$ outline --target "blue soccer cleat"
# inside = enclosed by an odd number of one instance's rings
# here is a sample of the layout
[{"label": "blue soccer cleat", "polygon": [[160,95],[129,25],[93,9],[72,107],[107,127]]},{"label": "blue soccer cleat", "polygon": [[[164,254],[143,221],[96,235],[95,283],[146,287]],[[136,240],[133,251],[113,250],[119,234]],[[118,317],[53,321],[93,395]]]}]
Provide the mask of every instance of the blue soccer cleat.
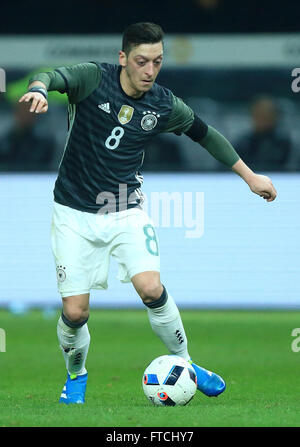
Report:
[{"label": "blue soccer cleat", "polygon": [[88,374],[80,375],[75,374],[70,376],[68,372],[66,384],[65,382],[59,401],[59,403],[72,404],[83,404],[85,401],[85,396]]},{"label": "blue soccer cleat", "polygon": [[226,387],[225,381],[218,375],[199,366],[194,363],[190,359],[189,363],[193,366],[197,376],[197,389],[199,390],[207,396],[212,397],[212,396],[216,397],[224,391]]}]

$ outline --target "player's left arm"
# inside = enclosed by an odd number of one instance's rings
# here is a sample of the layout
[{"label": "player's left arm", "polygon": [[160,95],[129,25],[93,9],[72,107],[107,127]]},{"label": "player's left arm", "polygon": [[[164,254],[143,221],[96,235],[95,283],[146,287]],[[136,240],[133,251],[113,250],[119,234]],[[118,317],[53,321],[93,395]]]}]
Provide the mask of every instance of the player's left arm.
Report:
[{"label": "player's left arm", "polygon": [[199,143],[203,147],[216,159],[231,169],[245,181],[253,192],[261,196],[269,202],[273,201],[276,197],[277,193],[269,177],[255,173],[244,163],[228,140],[220,133],[215,129],[204,122],[179,98],[173,96],[173,109],[167,127],[166,131],[178,134],[184,133],[194,141]]},{"label": "player's left arm", "polygon": [[221,134],[217,130],[210,126],[209,125],[205,137],[198,141],[212,156],[224,164],[243,179],[248,185],[252,192],[261,196],[268,202],[275,200],[277,193],[270,178],[264,175],[254,173],[243,161],[239,156],[229,141]]},{"label": "player's left arm", "polygon": [[277,195],[277,192],[275,188],[272,183],[271,179],[267,176],[254,173],[240,158],[231,168],[234,172],[238,174],[247,183],[250,188],[252,192],[261,196],[268,202],[274,201]]}]

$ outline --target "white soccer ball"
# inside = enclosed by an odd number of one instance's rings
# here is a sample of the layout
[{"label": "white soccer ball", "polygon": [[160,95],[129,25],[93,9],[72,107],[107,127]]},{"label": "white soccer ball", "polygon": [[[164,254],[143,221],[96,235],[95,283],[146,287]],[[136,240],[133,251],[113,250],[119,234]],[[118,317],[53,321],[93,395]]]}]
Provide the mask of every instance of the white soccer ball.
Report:
[{"label": "white soccer ball", "polygon": [[191,364],[182,358],[176,355],[163,355],[153,360],[145,370],[144,373],[142,383],[143,389],[146,396],[154,405],[166,406],[185,405],[193,398],[197,389],[197,377],[194,369]]}]

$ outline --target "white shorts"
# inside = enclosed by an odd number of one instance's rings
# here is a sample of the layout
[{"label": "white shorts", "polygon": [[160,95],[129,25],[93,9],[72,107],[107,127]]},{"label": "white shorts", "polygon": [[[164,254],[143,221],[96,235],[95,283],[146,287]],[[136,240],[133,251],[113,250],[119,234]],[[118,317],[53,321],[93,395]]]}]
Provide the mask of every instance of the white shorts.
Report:
[{"label": "white shorts", "polygon": [[138,208],[133,208],[123,211],[102,215],[80,211],[54,202],[51,232],[52,251],[55,259],[58,289],[62,297],[89,293],[91,289],[107,289],[107,282],[111,254],[117,261],[119,266],[118,279],[123,282],[129,282],[134,275],[147,271],[160,271],[160,260],[157,240],[153,224],[148,215],[142,210]]}]

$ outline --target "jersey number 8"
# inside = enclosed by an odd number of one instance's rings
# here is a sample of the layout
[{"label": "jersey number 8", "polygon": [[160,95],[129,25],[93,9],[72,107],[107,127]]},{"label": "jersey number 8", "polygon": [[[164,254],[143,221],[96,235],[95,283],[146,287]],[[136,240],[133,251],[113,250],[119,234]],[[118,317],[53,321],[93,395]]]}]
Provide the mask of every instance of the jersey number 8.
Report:
[{"label": "jersey number 8", "polygon": [[119,146],[121,138],[123,137],[124,133],[125,132],[123,128],[119,126],[118,126],[114,128],[113,129],[109,137],[106,139],[105,144],[105,145],[108,149],[113,150],[117,148]]}]

